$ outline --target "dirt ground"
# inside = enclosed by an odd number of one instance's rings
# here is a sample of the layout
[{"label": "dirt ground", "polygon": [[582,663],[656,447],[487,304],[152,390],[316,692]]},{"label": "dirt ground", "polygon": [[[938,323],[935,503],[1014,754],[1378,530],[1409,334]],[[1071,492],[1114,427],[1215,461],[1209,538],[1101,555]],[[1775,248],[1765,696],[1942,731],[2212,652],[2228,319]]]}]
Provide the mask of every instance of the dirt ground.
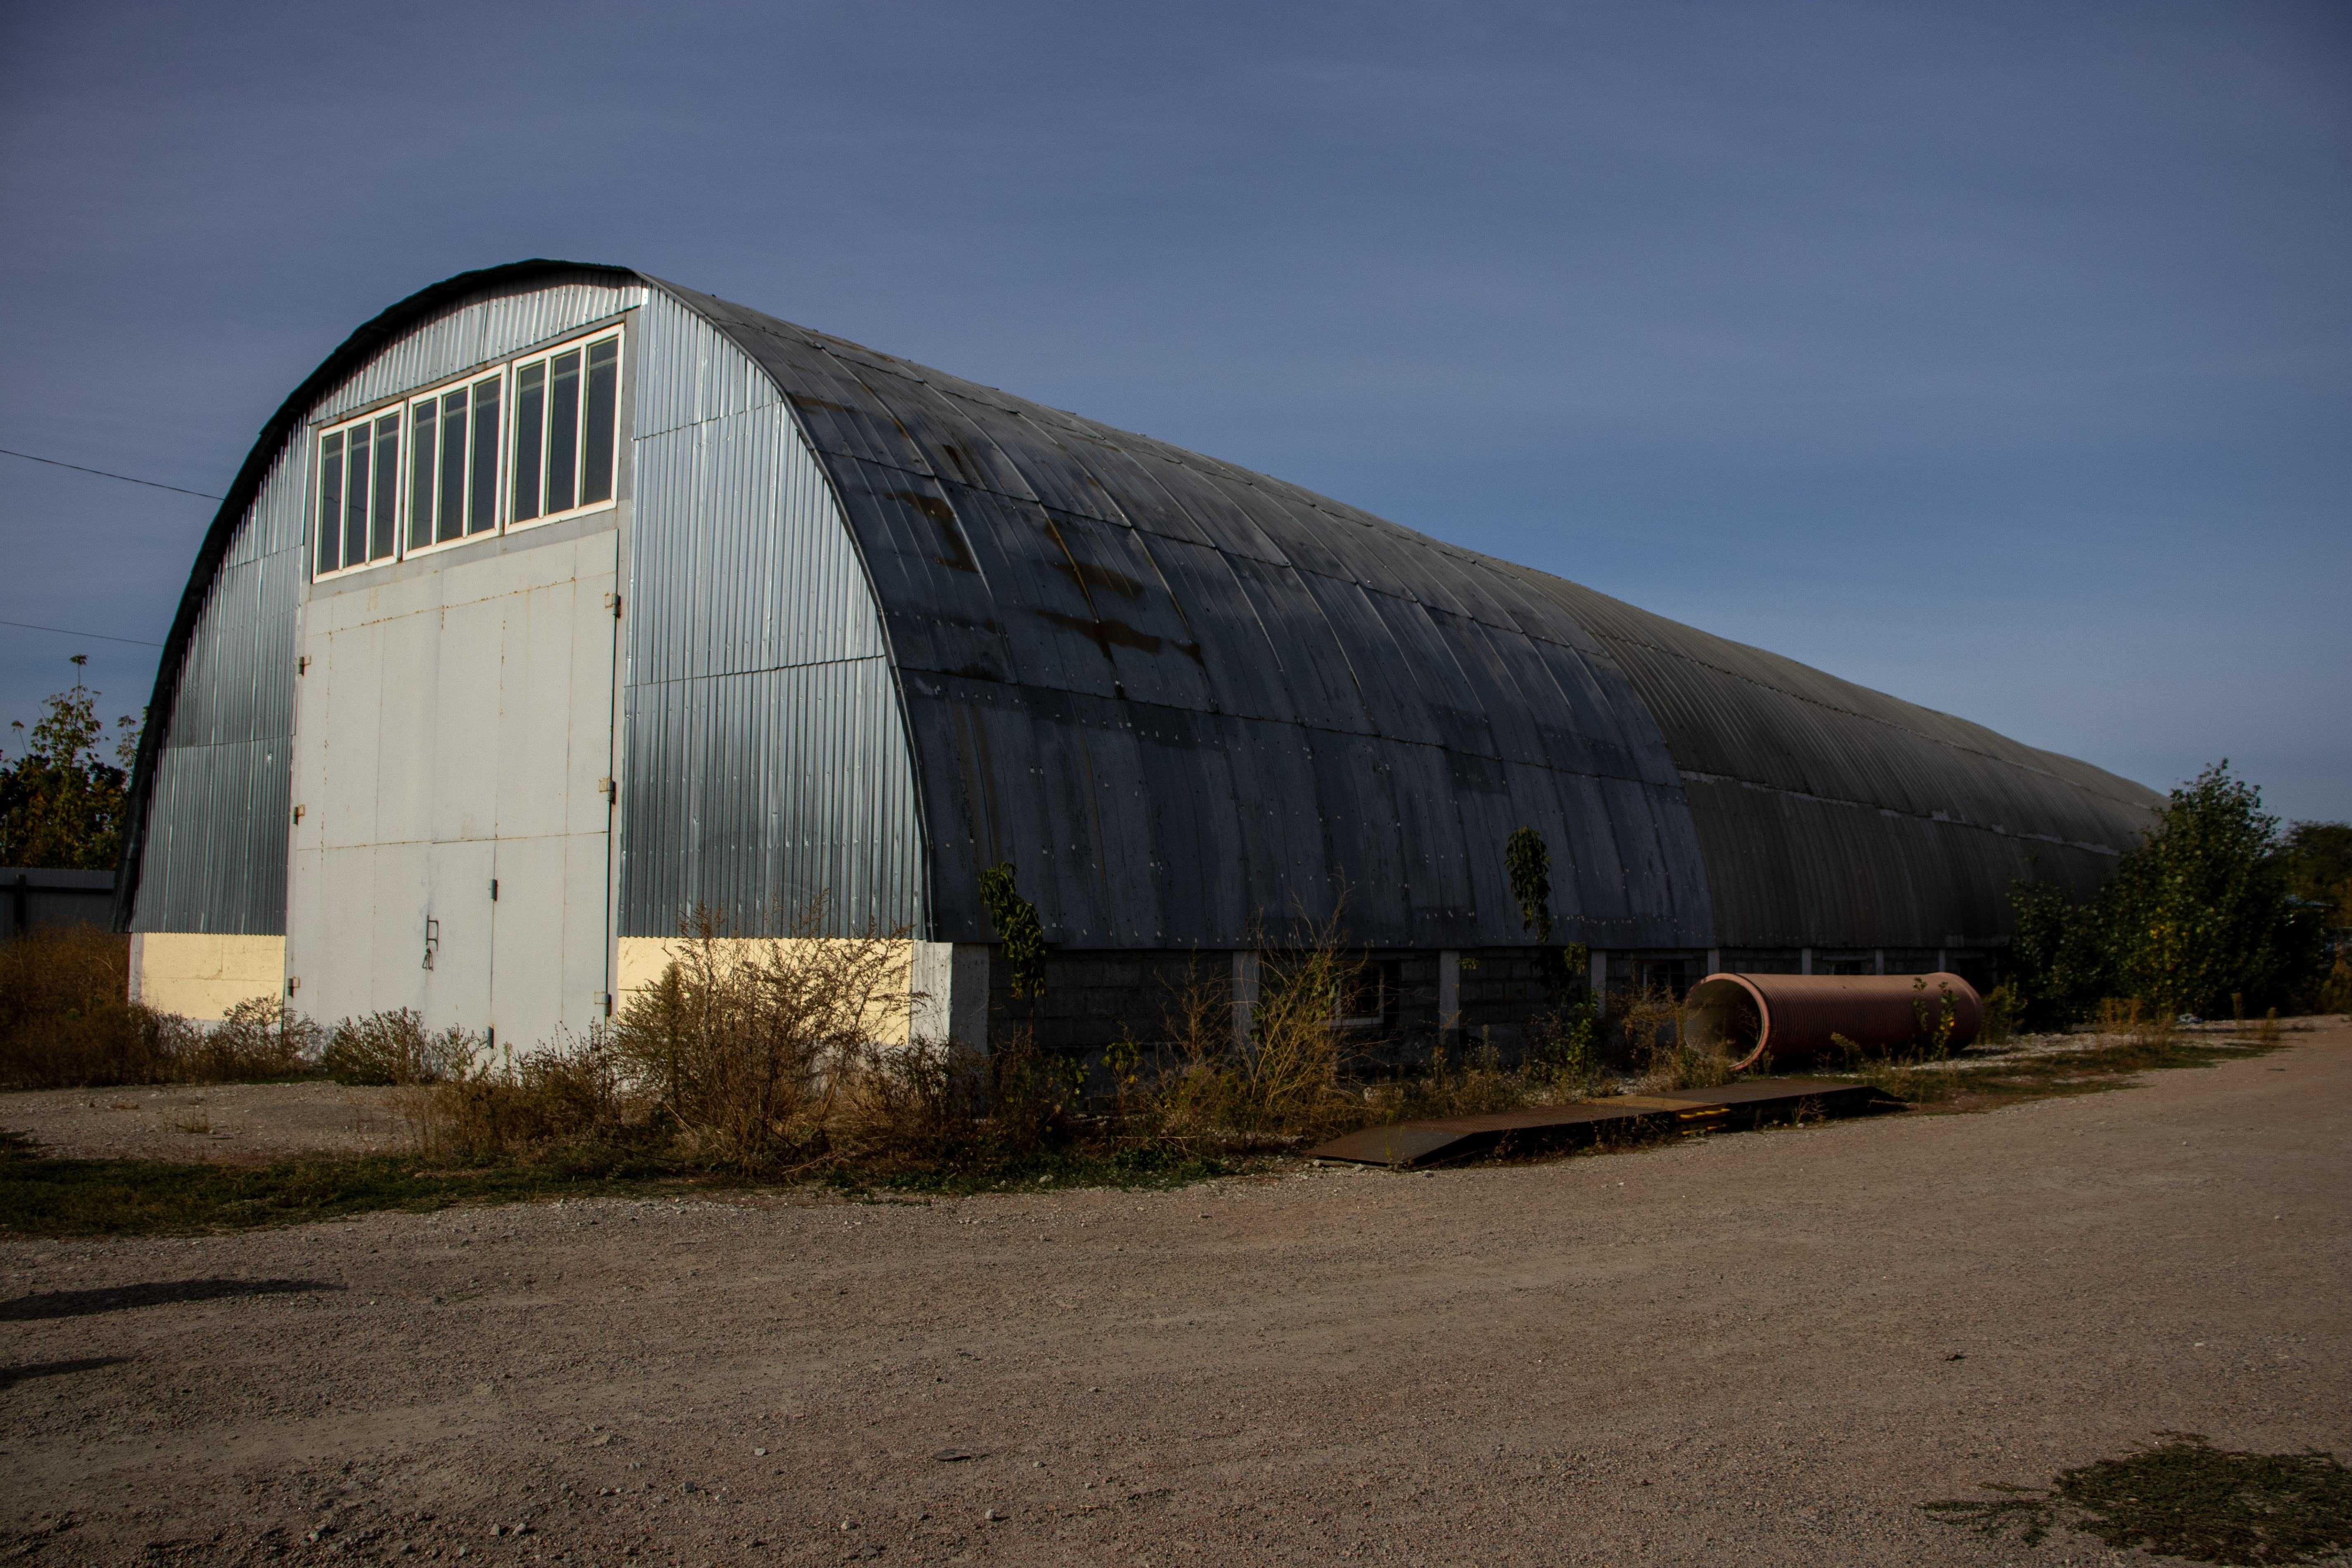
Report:
[{"label": "dirt ground", "polygon": [[301,1153],[365,1154],[405,1152],[413,1143],[400,1110],[400,1089],[345,1087],[320,1081],[48,1090],[0,1094],[0,1128],[26,1134],[43,1153],[79,1159],[135,1159],[263,1163]]},{"label": "dirt ground", "polygon": [[2059,1563],[2125,1560],[2093,1538],[2062,1531],[2038,1548],[1981,1539],[1916,1507],[2127,1452],[2162,1431],[2202,1432],[2226,1448],[2352,1451],[2352,1030],[2336,1026],[2263,1058],[2151,1075],[2140,1088],[1965,1116],[1884,1118],[1538,1164],[1414,1176],[1327,1167],[1161,1193],[1065,1192],[898,1205],[798,1201],[594,1203],[449,1211],[196,1239],[0,1243],[0,1547],[35,1563],[444,1559],[490,1563]]}]

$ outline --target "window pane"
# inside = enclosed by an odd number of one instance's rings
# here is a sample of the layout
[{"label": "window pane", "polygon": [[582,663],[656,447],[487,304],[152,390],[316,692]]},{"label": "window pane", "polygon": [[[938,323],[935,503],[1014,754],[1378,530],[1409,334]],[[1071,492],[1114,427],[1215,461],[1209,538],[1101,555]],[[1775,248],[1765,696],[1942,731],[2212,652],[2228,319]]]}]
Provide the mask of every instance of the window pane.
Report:
[{"label": "window pane", "polygon": [[551,513],[569,510],[575,504],[581,354],[576,351],[555,356],[551,362],[550,407],[547,460],[546,510]]},{"label": "window pane", "polygon": [[511,519],[519,522],[541,515],[541,468],[546,362],[538,362],[520,368],[517,373],[514,426],[515,431]]},{"label": "window pane", "polygon": [[370,426],[363,424],[352,428],[347,434],[347,481],[345,492],[342,562],[348,567],[363,563],[367,557],[367,504],[371,488]]},{"label": "window pane", "polygon": [[396,527],[399,477],[398,459],[400,416],[397,413],[378,418],[375,424],[375,481],[370,559],[384,559],[395,554],[397,545]]},{"label": "window pane", "polygon": [[322,574],[338,570],[341,561],[341,496],[344,439],[341,432],[325,437],[321,441],[318,517],[318,542],[313,574]]},{"label": "window pane", "polygon": [[608,339],[590,346],[588,357],[581,505],[590,505],[612,500],[614,492],[614,468],[616,414],[618,340]]},{"label": "window pane", "polygon": [[436,458],[438,430],[438,400],[429,399],[415,405],[412,412],[409,546],[412,551],[433,543],[435,537]]},{"label": "window pane", "polygon": [[498,526],[497,492],[499,479],[500,419],[499,416],[500,383],[494,378],[477,383],[472,388],[473,414],[470,489],[467,531],[474,533],[492,531]]},{"label": "window pane", "polygon": [[442,424],[446,432],[439,458],[439,482],[437,542],[463,537],[464,524],[467,394],[463,388],[445,395],[441,400]]}]

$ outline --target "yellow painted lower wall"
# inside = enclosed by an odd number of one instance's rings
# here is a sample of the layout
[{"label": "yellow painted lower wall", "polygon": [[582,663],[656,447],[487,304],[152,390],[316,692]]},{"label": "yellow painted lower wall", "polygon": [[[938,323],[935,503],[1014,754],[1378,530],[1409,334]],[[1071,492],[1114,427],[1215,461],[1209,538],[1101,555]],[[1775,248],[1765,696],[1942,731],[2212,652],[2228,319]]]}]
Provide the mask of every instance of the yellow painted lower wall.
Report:
[{"label": "yellow painted lower wall", "polygon": [[209,1023],[220,1020],[236,1003],[253,997],[276,997],[283,993],[286,939],[281,935],[230,935],[207,933],[140,932],[131,936],[130,962],[130,998],[155,1009]]},{"label": "yellow painted lower wall", "polygon": [[[620,938],[617,942],[614,1011],[616,1017],[636,995],[656,984],[677,951],[688,943],[682,938]],[[846,942],[851,939],[788,939],[722,938],[712,941],[721,963],[764,955],[772,951],[786,956],[796,947],[815,943]],[[904,1045],[908,1037],[908,1009],[901,1005],[876,1011],[873,1037],[877,1044]],[[903,996],[911,984],[914,943],[883,939],[877,944],[888,950],[891,964],[900,974],[896,987]]]}]

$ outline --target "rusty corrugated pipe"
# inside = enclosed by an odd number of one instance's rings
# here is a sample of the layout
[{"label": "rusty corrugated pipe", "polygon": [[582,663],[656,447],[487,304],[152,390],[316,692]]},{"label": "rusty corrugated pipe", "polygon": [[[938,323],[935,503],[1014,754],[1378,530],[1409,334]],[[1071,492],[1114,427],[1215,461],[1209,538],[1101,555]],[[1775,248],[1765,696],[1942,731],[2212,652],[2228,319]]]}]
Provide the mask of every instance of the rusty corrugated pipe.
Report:
[{"label": "rusty corrugated pipe", "polygon": [[1947,1047],[1957,1050],[1972,1042],[1981,1026],[1982,1005],[1976,990],[1958,974],[1939,972],[1922,975],[1833,976],[1714,973],[1691,989],[1686,1002],[1685,1037],[1695,1046],[1723,1048],[1734,1058],[1734,1071],[1753,1068],[1768,1052],[1777,1064],[1808,1059],[1833,1051],[1833,1034],[1872,1052],[1897,1049],[1926,1042],[1939,1022],[1947,996],[1953,1013]]}]

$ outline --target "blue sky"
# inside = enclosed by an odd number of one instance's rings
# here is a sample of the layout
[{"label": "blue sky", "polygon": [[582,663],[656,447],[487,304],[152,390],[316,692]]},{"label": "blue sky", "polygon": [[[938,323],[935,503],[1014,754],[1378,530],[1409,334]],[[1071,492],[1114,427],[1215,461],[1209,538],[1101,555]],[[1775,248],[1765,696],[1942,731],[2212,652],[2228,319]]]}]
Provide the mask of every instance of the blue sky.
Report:
[{"label": "blue sky", "polygon": [[[1432,533],[1526,563],[2165,788],[2224,755],[2286,816],[2352,818],[2352,11],[2340,4],[1171,6],[961,5],[143,6],[80,3],[0,9],[0,446],[216,493],[276,404],[352,326],[453,271],[533,255],[614,261],[1306,484]],[[0,618],[160,641],[211,510],[204,502],[0,458]],[[80,651],[110,713],[145,701],[153,649],[0,626],[0,718],[29,717]]]}]

